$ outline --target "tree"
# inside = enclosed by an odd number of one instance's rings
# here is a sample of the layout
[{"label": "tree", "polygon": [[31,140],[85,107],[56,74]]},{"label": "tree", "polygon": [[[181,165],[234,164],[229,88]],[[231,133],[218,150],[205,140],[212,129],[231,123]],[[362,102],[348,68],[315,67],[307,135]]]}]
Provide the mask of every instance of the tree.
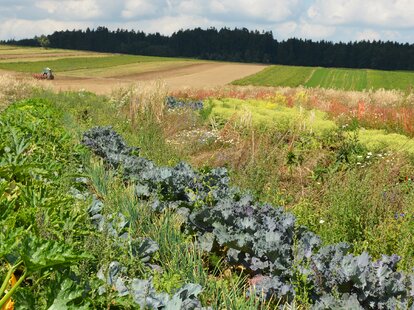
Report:
[{"label": "tree", "polygon": [[41,36],[37,38],[37,42],[38,42],[40,46],[46,49],[50,46],[50,42],[47,36],[43,35],[41,35]]}]

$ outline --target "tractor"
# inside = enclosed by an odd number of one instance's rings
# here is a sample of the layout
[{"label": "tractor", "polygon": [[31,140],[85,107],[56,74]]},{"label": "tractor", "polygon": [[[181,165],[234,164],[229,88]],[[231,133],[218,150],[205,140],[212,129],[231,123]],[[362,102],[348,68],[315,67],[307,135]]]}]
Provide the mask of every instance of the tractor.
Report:
[{"label": "tractor", "polygon": [[44,68],[41,73],[37,74],[33,74],[33,76],[35,79],[48,80],[53,80],[54,78],[54,76],[52,70],[49,68]]}]

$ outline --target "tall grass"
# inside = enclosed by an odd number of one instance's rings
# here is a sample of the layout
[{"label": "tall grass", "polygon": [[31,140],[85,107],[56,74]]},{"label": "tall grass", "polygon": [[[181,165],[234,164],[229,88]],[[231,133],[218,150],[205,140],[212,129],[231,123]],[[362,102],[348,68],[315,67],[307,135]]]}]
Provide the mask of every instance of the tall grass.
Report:
[{"label": "tall grass", "polygon": [[0,112],[5,109],[8,105],[12,103],[23,99],[30,98],[35,92],[44,87],[41,83],[36,81],[32,79],[18,79],[12,75],[4,74],[0,74]]},{"label": "tall grass", "polygon": [[150,82],[133,84],[126,87],[122,87],[114,90],[110,97],[110,101],[114,103],[116,107],[127,113],[132,123],[132,126],[135,126],[138,119],[143,116],[158,122],[161,122],[165,113],[165,100],[167,93],[167,88],[165,83],[159,80]]}]

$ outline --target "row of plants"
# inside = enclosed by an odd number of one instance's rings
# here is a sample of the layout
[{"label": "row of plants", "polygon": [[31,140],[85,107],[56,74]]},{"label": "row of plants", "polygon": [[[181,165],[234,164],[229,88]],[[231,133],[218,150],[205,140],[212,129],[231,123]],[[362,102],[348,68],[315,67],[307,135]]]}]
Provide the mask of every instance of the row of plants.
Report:
[{"label": "row of plants", "polygon": [[[344,241],[353,245],[352,252],[356,254],[367,251],[377,260],[385,253],[389,255],[395,253],[402,257],[398,270],[411,271],[414,259],[414,253],[408,245],[413,243],[412,231],[413,227],[412,217],[414,197],[413,162],[406,153],[387,147],[392,144],[401,145],[402,149],[409,150],[411,142],[408,137],[397,135],[389,135],[379,148],[371,148],[372,144],[378,144],[376,140],[377,133],[372,135],[370,130],[361,130],[351,124],[332,128],[321,133],[308,126],[302,126],[294,118],[294,112],[287,118],[285,113],[271,123],[266,119],[273,113],[279,113],[277,107],[267,113],[261,113],[259,102],[255,106],[249,101],[222,100],[219,104],[228,110],[233,109],[234,113],[222,113],[223,108],[217,109],[217,103],[212,109],[209,117],[216,130],[211,132],[219,139],[211,139],[205,143],[197,142],[196,129],[190,132],[194,138],[192,146],[187,148],[191,163],[198,167],[208,166],[228,166],[232,179],[232,183],[250,190],[259,201],[266,201],[285,207],[295,214],[300,224],[307,226],[321,237],[325,245]],[[314,126],[319,126],[318,114],[302,111],[302,118],[306,121],[311,120]],[[248,104],[252,105],[252,113],[242,108]],[[171,140],[185,150],[185,144]],[[264,121],[268,123],[265,131],[260,125]],[[282,123],[283,117],[289,120],[291,124]],[[207,106],[212,106],[218,100],[212,100]],[[198,113],[204,117],[207,108]],[[260,113],[255,125],[252,119]],[[267,102],[260,102],[263,107]],[[220,117],[227,118],[223,122]]]},{"label": "row of plants", "polygon": [[[76,144],[61,125],[61,114],[49,103],[42,100],[29,100],[11,105],[2,115],[0,120],[2,137],[0,159],[0,221],[1,225],[0,262],[0,274],[2,281],[0,289],[0,309],[83,309],[107,307],[106,300],[114,288],[125,287],[125,278],[120,276],[124,270],[120,262],[112,262],[106,267],[96,251],[88,249],[88,242],[97,237],[103,239],[110,245],[107,251],[122,253],[124,247],[129,250],[128,255],[138,263],[144,264],[150,262],[150,256],[158,250],[158,244],[147,238],[131,238],[126,231],[128,223],[121,213],[110,215],[101,215],[102,208],[96,199],[88,214],[86,207],[90,194],[89,182],[85,172],[82,157],[87,156],[86,150]],[[157,293],[149,279],[131,278],[130,307],[138,306],[145,307],[173,309],[188,309],[201,308],[200,303],[195,297],[202,290],[199,285],[186,284],[171,297],[166,293]],[[119,296],[127,295],[124,290]],[[94,232],[94,226],[99,234]],[[120,306],[113,301],[114,306]]]},{"label": "row of plants", "polygon": [[[311,179],[305,186],[305,200],[293,205],[293,211],[299,216],[296,221],[306,224],[319,233],[324,241],[336,242],[345,239],[352,243],[359,241],[351,252],[358,253],[366,248],[376,258],[371,261],[375,261],[381,256],[377,253],[402,253],[404,269],[409,271],[409,247],[402,246],[407,239],[405,235],[401,235],[401,230],[410,220],[410,211],[403,206],[410,202],[410,177],[404,177],[404,168],[396,155],[380,158],[376,154],[372,154],[357,143],[340,137],[334,139],[325,137],[326,148],[333,148],[333,165],[327,164],[323,158],[316,168],[306,165],[315,153],[308,149],[309,145],[315,145],[315,138],[299,135],[290,140],[290,135],[275,132],[272,139],[284,138],[290,146],[289,153],[278,145],[269,144],[256,132],[252,160],[246,165],[240,166],[240,171],[232,169],[231,174],[236,177],[230,180],[252,190],[260,200],[273,200],[278,206],[281,196],[266,194],[265,187],[271,186],[279,191],[289,187],[289,183],[281,184],[282,172],[286,183],[289,179],[296,180],[301,171],[308,167],[312,169]],[[217,264],[216,257],[220,259],[227,257],[215,240],[210,253],[201,255],[187,249],[195,249],[201,246],[193,244],[188,236],[202,234],[201,240],[210,240],[196,229],[188,229],[189,235],[180,233],[181,215],[169,211],[169,206],[175,206],[166,199],[152,199],[144,195],[137,197],[134,182],[127,181],[127,190],[123,183],[116,187],[116,195],[113,187],[104,189],[102,184],[119,178],[103,172],[99,179],[93,174],[100,170],[100,166],[78,172],[78,165],[90,166],[90,160],[82,158],[88,153],[76,146],[83,155],[78,158],[73,171],[89,178],[87,185],[74,183],[60,192],[67,195],[71,186],[84,191],[86,186],[89,192],[97,193],[100,200],[104,202],[105,209],[110,209],[108,216],[120,212],[120,207],[130,223],[127,230],[136,232],[134,236],[138,241],[149,237],[161,247],[151,258],[151,264],[161,266],[164,272],[157,272],[147,266],[138,272],[133,265],[142,265],[141,258],[130,259],[128,252],[116,245],[116,239],[107,238],[107,233],[101,233],[92,227],[75,239],[81,244],[87,244],[87,252],[98,253],[99,261],[91,259],[81,259],[82,272],[77,272],[78,279],[92,278],[96,280],[92,290],[85,292],[82,281],[75,281],[85,303],[89,301],[90,307],[137,307],[131,295],[120,297],[117,291],[113,291],[110,285],[96,276],[100,270],[105,274],[112,262],[119,262],[125,271],[120,274],[127,287],[131,285],[133,278],[152,282],[156,292],[167,292],[170,298],[181,288],[189,283],[201,284],[203,291],[197,296],[203,305],[209,305],[214,308],[255,309],[260,305],[252,298],[247,298],[248,286],[256,283],[265,273],[246,272],[245,266],[237,263],[230,269],[226,269],[227,262]],[[165,114],[163,122],[158,123],[146,115],[138,118],[134,128],[130,128],[123,115],[112,108],[106,99],[86,92],[53,94],[45,91],[40,96],[50,98],[62,113],[55,111],[55,116],[64,114],[64,119],[50,123],[63,131],[62,122],[66,130],[76,133],[80,129],[96,124],[112,124],[127,137],[129,143],[142,146],[140,153],[155,159],[159,163],[176,165],[176,153],[163,143],[163,126],[178,113],[180,118],[187,116],[182,112],[176,113],[172,111]],[[379,213],[375,231],[382,232],[380,236],[367,226],[370,215],[376,216],[367,204],[358,214],[357,209],[370,200],[358,201],[366,196],[375,198],[371,204],[382,202],[389,204],[395,201],[403,207],[388,210],[386,219]],[[82,210],[83,231],[91,223],[86,210],[90,204],[91,196],[85,200],[69,200]],[[312,291],[305,283],[309,281],[298,276],[302,284],[298,294],[294,285],[295,300],[305,304],[309,298],[303,296]],[[156,233],[164,228],[165,222],[173,221],[175,227],[164,231],[163,235],[176,236],[176,243],[163,244],[164,238]],[[197,264],[180,265],[179,254],[189,252],[188,260],[193,259]],[[31,287],[31,277],[22,281],[16,295]],[[375,189],[383,186],[377,182],[380,177],[385,177],[383,191],[379,192],[377,201]],[[210,169],[202,169],[200,180],[211,180],[207,176]],[[222,145],[217,152],[233,152],[232,148]],[[35,295],[39,302],[48,303],[38,290]],[[130,201],[127,208],[121,208],[126,195]],[[16,282],[24,269],[17,267]],[[99,295],[98,290],[103,286],[107,288],[106,293]],[[7,265],[2,264],[2,276],[7,274]],[[196,276],[192,275],[191,269],[203,270]],[[47,275],[44,282],[39,282],[47,288],[46,282],[52,278]],[[311,201],[313,192],[318,195],[319,200]],[[205,203],[200,201],[192,206],[196,209]],[[272,168],[276,164],[281,168],[280,174]],[[75,145],[72,140],[67,150],[73,153],[72,146]],[[395,156],[395,168],[385,161],[392,161]],[[212,208],[216,202],[212,199],[207,201]],[[326,152],[317,146],[315,152]],[[145,184],[140,184],[140,189],[146,191]],[[213,271],[218,266],[224,266],[220,271]],[[56,179],[57,184],[63,184],[62,179]],[[268,183],[271,179],[270,173],[276,183]],[[342,184],[340,189],[335,185],[338,181]],[[174,255],[166,249],[174,248]],[[83,281],[91,287],[91,280]],[[277,152],[268,148],[277,146]],[[157,223],[159,218],[163,218],[163,223]],[[203,242],[204,246],[208,248],[209,242]],[[146,222],[140,217],[151,218]],[[47,138],[47,130],[41,134]],[[368,190],[365,196],[361,196],[364,190]],[[64,182],[77,178],[66,178]],[[341,164],[335,164],[335,157]],[[241,276],[238,276],[240,270],[244,270]],[[283,194],[288,198],[289,191]],[[209,148],[218,146],[208,144]],[[362,187],[359,183],[363,176]],[[400,173],[394,173],[398,167]],[[284,169],[288,162],[289,169]],[[265,174],[259,172],[264,168]],[[325,188],[331,184],[332,189]],[[90,238],[82,239],[88,234]],[[156,211],[152,211],[153,203]],[[187,270],[184,273],[177,270]],[[227,276],[231,269],[231,276]],[[266,303],[259,307],[266,307]],[[189,170],[187,164],[185,170]]]},{"label": "row of plants", "polygon": [[362,92],[315,88],[263,87],[228,87],[224,88],[183,90],[179,90],[172,92],[173,96],[190,100],[222,99],[229,98],[247,100],[256,99],[276,103],[280,105],[289,107],[300,106],[309,110],[315,109],[326,112],[329,117],[342,125],[347,124],[360,127],[372,129],[382,130],[387,133],[397,133],[411,137],[413,136],[413,94],[411,90],[405,92],[394,90],[386,90],[366,91]]},{"label": "row of plants", "polygon": [[71,266],[76,266],[80,261],[93,258],[80,245],[83,238],[86,217],[81,207],[69,193],[76,188],[75,176],[82,170],[81,162],[82,148],[75,144],[59,123],[59,112],[43,100],[28,100],[11,105],[0,117],[0,133],[2,138],[0,143],[0,277],[2,284],[0,290],[0,309],[13,309],[13,304],[20,309],[56,309],[75,304],[82,296],[82,291],[78,291],[75,273]]},{"label": "row of plants", "polygon": [[[129,121],[129,115],[124,115],[104,97],[85,92],[73,93],[45,94],[74,119],[79,128],[84,130],[94,125],[113,125],[117,132],[121,132],[130,145],[140,145],[143,156],[153,159],[157,164],[176,165],[182,158],[198,168],[227,166],[233,184],[250,190],[255,198],[285,207],[295,214],[299,223],[307,226],[321,237],[325,245],[345,241],[352,244],[354,253],[368,252],[376,259],[380,258],[382,253],[390,254],[395,253],[403,258],[399,265],[399,270],[410,271],[414,260],[414,253],[408,245],[413,242],[411,217],[414,198],[412,168],[412,162],[404,155],[386,148],[374,151],[361,142],[363,132],[341,127],[318,137],[313,133],[295,126],[285,130],[267,129],[264,133],[254,126],[249,126],[248,115],[243,123],[239,114],[222,123],[217,122],[208,105],[194,113],[188,109],[168,110],[159,122],[150,113],[138,114],[135,127]],[[172,144],[168,142],[172,136],[185,143]],[[203,139],[211,134],[218,139]],[[164,98],[158,103],[164,105]]]},{"label": "row of plants", "polygon": [[120,169],[122,177],[127,181],[134,183],[135,193],[141,200],[152,202],[154,210],[161,212],[166,209],[173,209],[187,219],[185,229],[195,236],[203,249],[226,257],[229,262],[243,269],[249,276],[253,291],[264,299],[274,298],[288,301],[293,300],[294,296],[305,304],[312,304],[315,309],[327,309],[348,307],[366,309],[383,309],[406,308],[412,305],[412,276],[396,271],[399,257],[395,255],[389,256],[384,255],[381,259],[373,261],[367,252],[357,255],[349,254],[350,245],[344,243],[322,246],[318,237],[304,227],[296,225],[294,216],[270,205],[261,204],[239,190],[230,186],[227,173],[222,169],[199,172],[195,171],[185,164],[180,164],[173,168],[156,166],[153,162],[137,155],[139,150],[127,146],[123,139],[109,128],[95,128],[84,135],[83,143],[104,159],[113,168]]},{"label": "row of plants", "polygon": [[188,235],[180,231],[182,217],[164,211],[161,216],[146,203],[139,201],[122,179],[105,170],[101,162],[92,157],[87,149],[76,143],[76,121],[86,121],[66,112],[61,105],[39,99],[31,99],[13,104],[2,113],[0,119],[1,140],[0,153],[0,309],[132,309],[140,308],[169,309],[203,309],[202,304],[212,308],[247,309],[268,308],[265,303],[259,304],[259,300],[246,297],[246,285],[243,274],[226,272],[226,263],[206,257]]}]

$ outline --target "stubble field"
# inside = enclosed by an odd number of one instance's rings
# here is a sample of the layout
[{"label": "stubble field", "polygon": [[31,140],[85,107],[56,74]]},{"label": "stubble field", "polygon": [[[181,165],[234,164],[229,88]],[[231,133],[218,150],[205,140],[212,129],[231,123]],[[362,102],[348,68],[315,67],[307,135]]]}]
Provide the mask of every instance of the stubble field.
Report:
[{"label": "stubble field", "polygon": [[0,46],[0,70],[22,77],[28,76],[32,73],[39,73],[45,66],[54,69],[56,80],[46,82],[57,90],[76,90],[83,89],[102,94],[109,94],[114,87],[125,86],[138,81],[150,81],[160,79],[164,80],[169,87],[174,88],[223,86],[235,80],[261,71],[266,66],[258,65],[218,62],[212,62],[190,59],[108,54],[66,50]]}]

